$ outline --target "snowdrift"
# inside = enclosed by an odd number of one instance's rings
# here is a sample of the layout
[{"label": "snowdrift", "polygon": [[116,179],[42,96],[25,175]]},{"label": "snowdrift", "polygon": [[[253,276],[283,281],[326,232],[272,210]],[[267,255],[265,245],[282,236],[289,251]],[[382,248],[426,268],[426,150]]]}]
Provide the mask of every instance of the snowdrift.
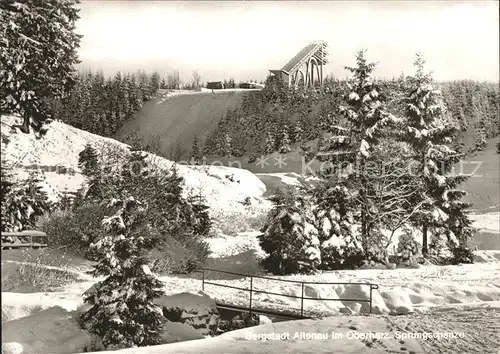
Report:
[{"label": "snowdrift", "polygon": [[[2,323],[2,353],[7,354],[21,353],[26,354],[69,354],[102,349],[98,340],[95,336],[80,328],[78,321],[79,311],[69,311],[59,306],[55,306],[26,317]],[[167,322],[163,329],[162,338],[164,343],[172,343],[205,338],[186,323]]]},{"label": "snowdrift", "polygon": [[[128,146],[115,140],[86,132],[57,121],[50,123],[46,136],[37,140],[33,134],[23,134],[12,126],[19,123],[19,117],[13,116],[1,116],[2,132],[2,160],[14,166],[18,178],[26,178],[30,169],[44,170],[45,179],[43,187],[48,192],[51,199],[56,200],[61,192],[70,191],[75,191],[85,182],[78,167],[78,155],[88,142],[98,147],[103,146],[110,146],[125,150]],[[254,175],[246,170],[220,166],[196,166],[178,165],[179,174],[185,178],[185,194],[201,192],[206,198],[210,207],[221,211],[244,212],[245,208],[241,203],[248,197],[260,200],[260,204],[265,205],[261,198],[266,189],[265,185]],[[166,170],[170,169],[175,164],[171,161],[150,154],[150,159]]]}]

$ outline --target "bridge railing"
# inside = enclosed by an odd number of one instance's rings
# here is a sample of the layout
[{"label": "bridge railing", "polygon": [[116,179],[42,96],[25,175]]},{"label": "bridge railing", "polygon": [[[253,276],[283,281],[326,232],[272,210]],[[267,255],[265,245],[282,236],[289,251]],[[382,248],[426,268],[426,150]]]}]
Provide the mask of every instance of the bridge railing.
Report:
[{"label": "bridge railing", "polygon": [[[377,284],[357,282],[321,282],[299,281],[290,280],[286,279],[282,279],[265,276],[250,275],[214,269],[202,268],[202,290],[205,291],[205,285],[211,285],[249,292],[249,304],[248,311],[252,314],[252,305],[253,293],[259,293],[298,299],[301,299],[300,317],[304,317],[304,300],[325,301],[358,302],[362,302],[369,303],[369,313],[372,313],[372,308],[373,290],[379,289]],[[304,294],[306,285],[357,285],[369,287],[369,299],[339,298],[326,298],[306,297]],[[297,284],[301,285],[301,296],[286,294],[254,289],[254,279],[265,279],[280,282]],[[250,284],[250,288],[245,288],[229,285],[211,282],[206,280],[206,272],[213,272],[241,276],[249,278]],[[257,310],[255,306],[253,310]]]},{"label": "bridge railing", "polygon": [[[20,248],[24,247],[37,248],[42,248],[47,247],[48,241],[48,235],[44,232],[33,230],[24,230],[26,231],[14,232],[1,232],[1,249],[10,248]],[[8,242],[10,238],[13,242]]]}]

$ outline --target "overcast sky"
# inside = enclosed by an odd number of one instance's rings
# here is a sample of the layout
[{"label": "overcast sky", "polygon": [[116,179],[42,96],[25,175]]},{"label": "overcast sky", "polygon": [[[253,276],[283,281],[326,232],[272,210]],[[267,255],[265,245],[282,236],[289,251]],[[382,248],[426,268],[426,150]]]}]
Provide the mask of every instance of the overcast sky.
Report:
[{"label": "overcast sky", "polygon": [[80,52],[83,67],[102,68],[108,75],[117,70],[156,69],[163,74],[178,68],[183,79],[189,79],[194,69],[201,73],[203,81],[233,77],[237,80],[264,79],[270,69],[279,69],[311,40],[323,40],[327,42],[330,62],[324,71],[341,78],[347,74],[342,65],[353,65],[355,51],[366,48],[368,60],[380,62],[374,75],[381,77],[391,77],[413,72],[412,64],[415,52],[422,51],[437,80],[461,79],[499,80],[499,1],[493,1],[344,1],[304,2],[272,1],[268,2],[252,1],[179,1],[129,1],[88,1],[82,0],[77,32],[83,35]]}]

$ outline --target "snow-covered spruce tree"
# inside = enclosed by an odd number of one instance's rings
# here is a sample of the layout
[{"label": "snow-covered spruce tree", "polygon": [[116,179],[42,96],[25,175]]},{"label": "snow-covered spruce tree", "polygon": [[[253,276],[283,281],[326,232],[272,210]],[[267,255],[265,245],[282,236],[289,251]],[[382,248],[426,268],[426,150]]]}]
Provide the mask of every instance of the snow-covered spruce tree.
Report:
[{"label": "snow-covered spruce tree", "polygon": [[191,153],[191,156],[194,161],[197,162],[202,158],[200,149],[198,136],[195,134],[193,138]]},{"label": "snow-covered spruce tree", "polygon": [[28,180],[12,182],[10,179],[9,172],[2,167],[2,186],[1,227],[2,231],[20,231],[34,228],[39,217],[50,211],[51,203],[48,199],[48,195],[42,188],[41,183],[42,179],[33,172],[29,176]]},{"label": "snow-covered spruce tree", "polygon": [[79,154],[78,165],[86,179],[87,183],[78,190],[75,206],[80,205],[83,201],[100,203],[101,202],[112,195],[114,195],[118,188],[118,183],[109,181],[117,177],[109,171],[105,171],[100,164],[100,156],[96,149],[90,144],[86,144],[85,148]]},{"label": "snow-covered spruce tree", "polygon": [[24,118],[20,129],[28,134],[31,126],[36,133],[44,134],[43,124],[51,115],[51,109],[50,100],[54,98],[64,96],[72,86],[75,77],[74,64],[78,63],[77,52],[81,37],[74,32],[75,24],[78,19],[77,1],[69,0],[28,0],[20,2],[13,0],[3,0],[0,4],[0,111],[20,114]]},{"label": "snow-covered spruce tree", "polygon": [[[467,238],[471,236],[470,223],[466,211],[469,205],[458,201],[466,193],[458,189],[459,185],[469,178],[462,174],[455,174],[453,167],[460,160],[461,155],[449,147],[458,129],[449,118],[446,112],[441,93],[433,87],[431,74],[424,71],[425,62],[421,54],[417,54],[415,62],[416,74],[407,78],[406,119],[407,130],[404,138],[413,149],[415,165],[412,169],[421,179],[425,189],[421,196],[421,201],[424,207],[420,212],[414,214],[411,220],[413,224],[422,229],[422,255],[428,255],[428,237],[429,227],[436,231],[433,236],[434,244],[439,244],[438,239],[445,235],[451,245],[459,243],[463,247],[467,247]],[[456,225],[451,229],[451,224]]]},{"label": "snow-covered spruce tree", "polygon": [[345,186],[341,186],[331,180],[324,180],[313,189],[312,194],[315,205],[314,210],[316,221],[316,226],[320,243],[321,259],[321,264],[318,268],[328,270],[337,269],[354,268],[361,265],[364,259],[364,255],[362,251],[362,246],[356,234],[356,227],[354,221],[354,209],[355,211],[354,199],[350,191]]},{"label": "snow-covered spruce tree", "polygon": [[144,152],[132,151],[128,159],[122,168],[122,172],[120,180],[116,182],[110,181],[119,187],[118,195],[134,195],[143,200],[148,200],[149,207],[147,213],[147,219],[151,226],[156,230],[158,234],[154,241],[158,247],[162,247],[164,242],[168,242],[169,238],[173,238],[190,251],[185,260],[185,271],[192,271],[202,266],[208,254],[208,246],[202,237],[209,233],[211,225],[207,206],[204,199],[199,196],[192,198],[184,198],[183,193],[183,177],[178,174],[178,170],[175,165],[169,172],[158,168],[154,162],[148,161]]},{"label": "snow-covered spruce tree", "polygon": [[285,130],[282,133],[279,150],[279,152],[283,154],[291,151],[290,141],[288,133],[285,128]]},{"label": "snow-covered spruce tree", "polygon": [[274,152],[275,150],[275,139],[273,134],[271,131],[267,131],[265,137],[265,154],[270,154]]},{"label": "snow-covered spruce tree", "polygon": [[95,148],[89,143],[87,143],[84,148],[79,154],[78,165],[83,175],[88,177],[93,176],[97,172],[98,166],[98,154]]},{"label": "snow-covered spruce tree", "polygon": [[340,111],[345,118],[345,126],[330,125],[327,129],[327,135],[323,137],[316,156],[321,161],[330,162],[329,168],[321,172],[325,179],[333,179],[334,184],[351,192],[356,208],[354,212],[355,220],[360,226],[359,238],[365,258],[369,260],[380,261],[386,258],[382,244],[384,240],[381,230],[381,220],[377,217],[380,200],[377,190],[378,171],[372,171],[367,167],[371,164],[381,164],[378,158],[380,154],[376,154],[379,141],[385,134],[384,128],[393,123],[397,123],[398,119],[389,113],[385,111],[383,103],[379,98],[379,91],[371,76],[376,64],[367,62],[364,50],[357,52],[356,59],[357,67],[345,67],[353,74],[348,83],[349,92],[345,98],[346,106],[340,106]]},{"label": "snow-covered spruce tree", "polygon": [[304,135],[304,130],[305,122],[304,118],[300,117],[296,122],[294,126],[293,137],[294,142],[298,144],[302,144],[304,141],[305,136]]},{"label": "snow-covered spruce tree", "polygon": [[224,136],[222,148],[222,156],[227,157],[228,157],[231,155],[232,149],[232,138],[229,132],[227,132]]},{"label": "snow-covered spruce tree", "polygon": [[278,189],[270,199],[274,205],[267,217],[266,223],[262,229],[263,234],[259,235],[259,244],[268,255],[262,262],[262,266],[271,273],[281,275],[295,273],[306,273],[314,271],[321,262],[319,248],[318,232],[314,226],[314,215],[307,199],[299,192],[290,187],[285,189]]},{"label": "snow-covered spruce tree", "polygon": [[147,247],[146,235],[150,232],[144,218],[145,206],[132,197],[122,200],[110,200],[109,208],[115,210],[115,214],[104,219],[102,224],[106,234],[102,239],[91,245],[91,249],[98,255],[98,262],[91,273],[97,276],[107,276],[105,280],[96,284],[84,294],[84,301],[93,306],[80,316],[83,328],[98,335],[107,348],[113,349],[160,344],[162,327],[165,320],[161,307],[153,303],[154,298],[164,295],[163,284],[150,270],[147,264],[147,260],[141,256],[141,251]]},{"label": "snow-covered spruce tree", "polygon": [[472,152],[475,152],[484,151],[487,145],[487,129],[483,120],[481,120],[477,129],[476,130],[476,136],[474,145],[472,148]]},{"label": "snow-covered spruce tree", "polygon": [[400,262],[404,263],[413,261],[417,256],[420,252],[420,245],[416,241],[414,237],[411,229],[405,228],[403,234],[399,238],[397,250],[397,254],[399,258]]}]

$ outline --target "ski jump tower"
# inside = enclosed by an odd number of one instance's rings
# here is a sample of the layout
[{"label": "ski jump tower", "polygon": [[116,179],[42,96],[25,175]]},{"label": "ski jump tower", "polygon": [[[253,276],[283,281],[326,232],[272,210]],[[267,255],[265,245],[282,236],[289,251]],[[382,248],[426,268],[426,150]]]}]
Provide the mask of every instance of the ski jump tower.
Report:
[{"label": "ski jump tower", "polygon": [[300,86],[307,88],[315,85],[315,83],[321,85],[323,84],[323,66],[328,62],[326,58],[327,54],[326,50],[327,44],[323,41],[314,41],[307,45],[299,52],[286,64],[279,70],[270,70],[270,73],[272,80],[281,80],[289,85],[297,87]]}]

